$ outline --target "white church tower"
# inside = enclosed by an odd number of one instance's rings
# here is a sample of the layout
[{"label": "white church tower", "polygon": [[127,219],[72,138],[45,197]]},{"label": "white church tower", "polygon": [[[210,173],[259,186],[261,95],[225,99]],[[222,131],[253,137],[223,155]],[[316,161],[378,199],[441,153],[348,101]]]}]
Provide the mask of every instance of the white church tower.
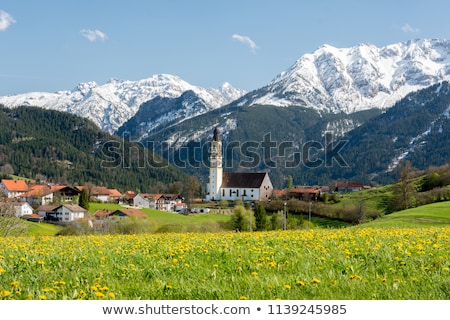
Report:
[{"label": "white church tower", "polygon": [[216,127],[214,131],[213,138],[211,142],[210,155],[209,183],[207,184],[206,193],[206,201],[220,200],[221,195],[220,190],[222,183],[223,174],[222,161],[222,141],[221,141],[219,129]]}]

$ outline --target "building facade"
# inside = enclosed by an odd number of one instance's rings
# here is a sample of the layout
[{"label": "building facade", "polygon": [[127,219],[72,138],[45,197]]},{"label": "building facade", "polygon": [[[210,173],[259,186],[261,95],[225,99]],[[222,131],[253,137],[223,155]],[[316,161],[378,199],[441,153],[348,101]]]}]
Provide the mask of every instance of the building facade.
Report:
[{"label": "building facade", "polygon": [[260,201],[269,200],[273,191],[273,186],[267,172],[223,172],[222,163],[223,158],[222,153],[222,144],[219,129],[215,127],[213,134],[210,151],[210,158],[209,178],[206,187],[206,201],[228,200],[233,201],[240,199],[244,201]]}]

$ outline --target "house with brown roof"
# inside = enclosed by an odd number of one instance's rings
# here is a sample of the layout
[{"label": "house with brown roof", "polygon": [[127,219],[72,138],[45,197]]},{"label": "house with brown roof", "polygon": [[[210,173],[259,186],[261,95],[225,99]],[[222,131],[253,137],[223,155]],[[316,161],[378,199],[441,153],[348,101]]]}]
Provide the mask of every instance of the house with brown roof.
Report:
[{"label": "house with brown roof", "polygon": [[80,191],[77,189],[69,186],[63,185],[51,185],[53,184],[43,185],[38,184],[30,186],[28,191],[20,195],[21,202],[22,201],[28,202],[31,205],[45,205],[56,202],[64,203],[65,202],[70,202],[74,201],[74,198],[79,195]]},{"label": "house with brown roof", "polygon": [[128,217],[135,217],[146,218],[147,216],[141,211],[137,209],[118,209],[116,210],[97,210],[94,214],[95,219],[98,220],[104,220],[108,218],[118,217],[120,219]]},{"label": "house with brown roof", "polygon": [[9,198],[15,198],[24,193],[28,191],[29,187],[25,180],[6,179],[2,179],[0,183],[0,187],[3,191],[4,192],[6,197]]},{"label": "house with brown roof", "polygon": [[105,203],[108,202],[118,202],[122,195],[118,190],[114,189],[108,189],[107,187],[99,186],[94,186],[90,187],[86,186],[79,186],[75,187],[81,192],[84,188],[85,189],[87,190],[89,195],[92,200]]},{"label": "house with brown roof", "polygon": [[364,187],[363,183],[354,181],[346,181],[344,182],[336,182],[335,185],[334,190],[335,192],[344,193],[356,192],[361,191]]},{"label": "house with brown roof", "polygon": [[273,187],[271,181],[267,172],[224,172],[222,182],[220,189],[220,199],[230,200],[235,201],[233,200],[241,199],[245,201],[250,200],[256,200],[258,201],[269,200],[273,191]]},{"label": "house with brown roof", "polygon": [[[54,207],[52,211],[45,211],[45,220],[56,221],[69,222],[81,219],[83,219],[87,210],[75,204],[65,204]],[[41,211],[42,207],[38,208],[39,215],[41,215]]]},{"label": "house with brown roof", "polygon": [[289,197],[290,198],[295,198],[299,200],[306,201],[316,201],[320,198],[321,192],[320,188],[316,187],[306,187],[298,186],[293,188],[292,188],[288,191]]}]

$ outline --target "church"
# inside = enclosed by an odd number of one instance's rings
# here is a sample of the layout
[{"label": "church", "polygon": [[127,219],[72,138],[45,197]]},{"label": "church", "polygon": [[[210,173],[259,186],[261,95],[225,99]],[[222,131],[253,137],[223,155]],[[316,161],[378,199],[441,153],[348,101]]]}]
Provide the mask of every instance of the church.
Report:
[{"label": "church", "polygon": [[272,195],[273,187],[269,176],[267,172],[223,172],[222,163],[222,142],[220,136],[219,130],[216,126],[214,130],[210,151],[210,158],[209,181],[206,187],[206,201],[228,200],[233,201],[239,199],[246,201],[260,201],[269,200]]}]

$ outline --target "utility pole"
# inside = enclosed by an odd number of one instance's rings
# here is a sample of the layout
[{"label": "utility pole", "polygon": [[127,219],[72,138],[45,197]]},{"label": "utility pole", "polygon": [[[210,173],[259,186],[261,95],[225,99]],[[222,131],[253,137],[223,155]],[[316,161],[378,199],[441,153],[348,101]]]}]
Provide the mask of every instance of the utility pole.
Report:
[{"label": "utility pole", "polygon": [[312,203],[310,200],[309,205],[309,222],[311,222],[311,209]]},{"label": "utility pole", "polygon": [[287,203],[285,201],[284,204],[284,230],[287,230],[287,214],[286,207]]},{"label": "utility pole", "polygon": [[252,202],[250,206],[250,232],[252,232],[252,223],[253,211],[254,203]]}]

